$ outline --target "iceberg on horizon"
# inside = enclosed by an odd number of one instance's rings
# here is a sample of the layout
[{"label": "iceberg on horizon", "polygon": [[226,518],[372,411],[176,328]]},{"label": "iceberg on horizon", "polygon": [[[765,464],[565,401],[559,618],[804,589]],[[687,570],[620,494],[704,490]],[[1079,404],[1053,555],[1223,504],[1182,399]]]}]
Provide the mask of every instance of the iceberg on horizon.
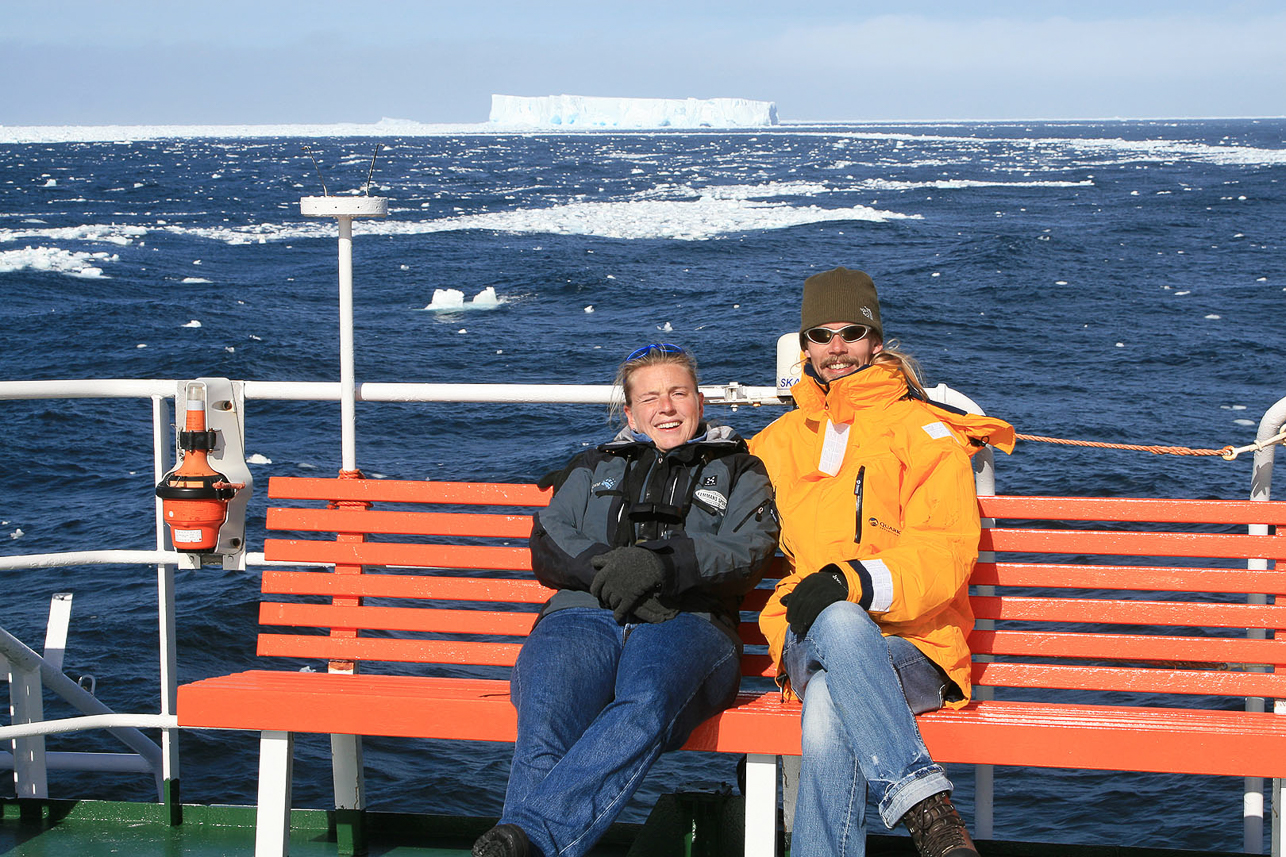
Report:
[{"label": "iceberg on horizon", "polygon": [[533,97],[493,94],[490,118],[492,124],[509,127],[598,128],[723,128],[771,126],[778,124],[776,103],[739,98],[685,99],[606,97],[563,95]]}]

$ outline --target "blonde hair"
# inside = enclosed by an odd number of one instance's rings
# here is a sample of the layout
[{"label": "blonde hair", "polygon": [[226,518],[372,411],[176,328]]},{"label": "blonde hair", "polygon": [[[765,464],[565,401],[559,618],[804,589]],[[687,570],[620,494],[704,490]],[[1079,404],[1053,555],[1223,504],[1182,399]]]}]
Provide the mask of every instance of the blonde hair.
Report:
[{"label": "blonde hair", "polygon": [[686,348],[676,349],[670,346],[650,348],[636,358],[624,360],[618,368],[614,381],[615,386],[621,391],[619,395],[614,393],[609,410],[609,422],[624,421],[623,407],[631,404],[629,384],[634,374],[641,369],[656,365],[675,365],[687,371],[691,377],[694,389],[698,386],[698,368],[696,359]]},{"label": "blonde hair", "polygon": [[899,343],[895,340],[890,340],[888,346],[875,354],[871,360],[871,365],[889,365],[901,372],[913,397],[925,400],[929,399],[923,384],[921,368],[917,360],[908,353],[898,348]]}]

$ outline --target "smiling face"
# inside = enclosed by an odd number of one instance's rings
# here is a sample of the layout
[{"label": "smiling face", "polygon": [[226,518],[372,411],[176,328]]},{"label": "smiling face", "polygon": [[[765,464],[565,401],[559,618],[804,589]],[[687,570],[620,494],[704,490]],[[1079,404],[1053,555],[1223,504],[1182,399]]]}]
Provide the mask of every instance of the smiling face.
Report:
[{"label": "smiling face", "polygon": [[703,412],[703,397],[697,390],[695,380],[685,367],[668,362],[644,366],[633,371],[626,383],[624,412],[631,430],[645,434],[660,451],[667,451],[683,444],[695,437]]},{"label": "smiling face", "polygon": [[[858,369],[870,364],[875,354],[882,350],[882,344],[870,335],[851,343],[845,341],[840,335],[832,335],[828,343],[822,344],[814,342],[810,339],[805,340],[806,352],[812,366],[820,378],[827,383],[852,373]],[[847,326],[848,322],[835,322],[819,326],[836,331]]]}]

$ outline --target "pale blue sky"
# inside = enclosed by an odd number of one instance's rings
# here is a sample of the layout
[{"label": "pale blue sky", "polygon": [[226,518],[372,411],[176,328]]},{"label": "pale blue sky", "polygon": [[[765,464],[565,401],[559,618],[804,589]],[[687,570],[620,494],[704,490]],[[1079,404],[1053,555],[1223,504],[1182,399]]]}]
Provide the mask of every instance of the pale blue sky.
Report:
[{"label": "pale blue sky", "polygon": [[469,123],[487,120],[491,94],[665,97],[742,97],[776,102],[782,121],[1251,116],[1286,116],[1286,4],[1277,0],[1016,2],[815,0],[796,4],[755,0],[640,3],[390,0],[341,3],[330,0],[0,0],[0,125],[321,123],[373,122],[386,117],[426,122]]}]

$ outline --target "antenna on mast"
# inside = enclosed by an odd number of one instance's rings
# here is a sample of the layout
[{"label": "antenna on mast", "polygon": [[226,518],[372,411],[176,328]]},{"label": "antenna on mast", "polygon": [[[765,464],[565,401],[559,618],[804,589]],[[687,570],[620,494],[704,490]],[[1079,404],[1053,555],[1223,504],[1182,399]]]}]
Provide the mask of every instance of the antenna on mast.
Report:
[{"label": "antenna on mast", "polygon": [[318,163],[312,152],[311,148],[307,145],[303,145],[302,148],[308,155],[313,162],[317,172],[320,181],[323,188],[324,196],[329,196],[328,190],[326,186],[322,172]]},{"label": "antenna on mast", "polygon": [[367,179],[365,186],[365,195],[369,196],[370,185],[377,156],[381,150],[382,146],[382,143],[377,143],[373,153]]}]

